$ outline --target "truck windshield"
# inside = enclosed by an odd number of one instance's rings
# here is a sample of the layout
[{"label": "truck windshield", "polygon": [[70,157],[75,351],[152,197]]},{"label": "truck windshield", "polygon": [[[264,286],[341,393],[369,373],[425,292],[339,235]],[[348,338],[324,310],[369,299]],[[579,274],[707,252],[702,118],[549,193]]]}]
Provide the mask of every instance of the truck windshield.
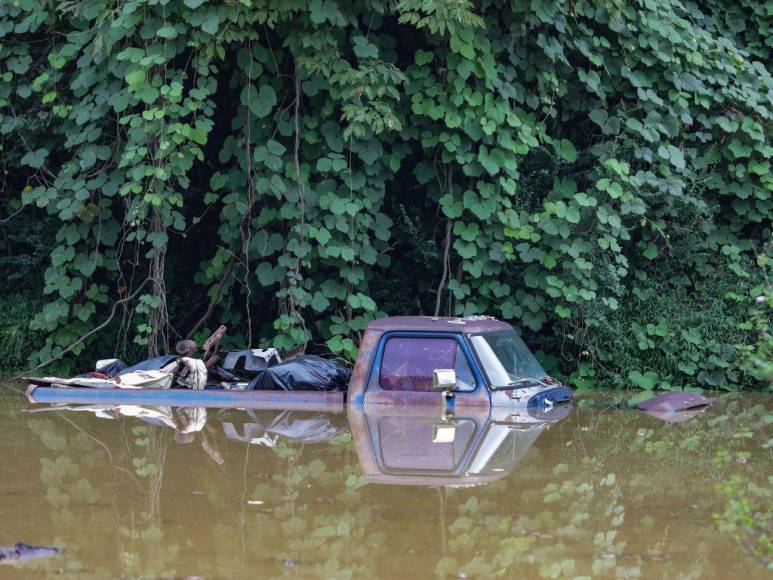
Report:
[{"label": "truck windshield", "polygon": [[501,332],[472,335],[470,338],[477,355],[493,389],[502,389],[535,386],[548,375],[525,344],[514,331]]}]

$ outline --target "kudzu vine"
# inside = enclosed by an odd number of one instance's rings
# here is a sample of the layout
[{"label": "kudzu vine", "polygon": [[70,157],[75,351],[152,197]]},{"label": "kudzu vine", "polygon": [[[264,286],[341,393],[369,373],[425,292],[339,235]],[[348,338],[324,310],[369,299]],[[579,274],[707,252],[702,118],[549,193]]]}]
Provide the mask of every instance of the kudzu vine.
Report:
[{"label": "kudzu vine", "polygon": [[[742,306],[764,290],[753,260],[771,234],[771,79],[770,13],[762,4],[639,0],[520,1],[404,0],[393,2],[211,0],[17,0],[0,3],[0,137],[4,212],[15,220],[48,218],[56,227],[47,268],[38,275],[47,304],[31,324],[48,338],[35,359],[49,361],[114,312],[117,336],[128,336],[151,353],[164,352],[177,337],[203,336],[219,322],[232,326],[242,343],[268,342],[282,349],[325,347],[339,356],[354,358],[360,333],[372,318],[396,311],[443,315],[494,314],[529,332],[557,335],[562,367],[581,383],[618,364],[606,337],[632,302],[657,300],[654,287],[704,296],[719,278],[739,288],[718,298]],[[662,323],[657,314],[631,331],[643,360],[676,350],[669,371],[646,375],[649,362],[623,379],[637,386],[739,385],[746,381],[733,339],[749,345],[754,339],[751,318],[739,322],[746,334],[713,338]],[[421,246],[412,265],[423,273],[387,297],[384,291],[406,266],[405,244]],[[145,284],[135,300],[112,306]]]}]

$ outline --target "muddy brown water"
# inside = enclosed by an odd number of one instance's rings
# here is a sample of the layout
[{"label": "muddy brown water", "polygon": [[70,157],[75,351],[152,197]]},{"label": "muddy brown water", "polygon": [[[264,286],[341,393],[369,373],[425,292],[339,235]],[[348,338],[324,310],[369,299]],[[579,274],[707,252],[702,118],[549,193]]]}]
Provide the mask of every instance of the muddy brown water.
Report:
[{"label": "muddy brown water", "polygon": [[761,512],[772,510],[762,495],[771,489],[773,395],[720,395],[717,405],[680,423],[669,423],[632,410],[615,408],[621,394],[596,392],[560,416],[467,416],[444,421],[434,411],[383,409],[375,413],[316,413],[226,409],[112,408],[82,407],[57,411],[10,394],[0,395],[0,546],[21,542],[62,547],[62,555],[14,566],[0,565],[0,577],[204,577],[386,578],[473,577],[762,578],[771,574],[764,561],[770,557],[758,540],[769,519],[746,531],[728,529],[728,495],[716,486],[730,481],[740,498],[759,502]]}]

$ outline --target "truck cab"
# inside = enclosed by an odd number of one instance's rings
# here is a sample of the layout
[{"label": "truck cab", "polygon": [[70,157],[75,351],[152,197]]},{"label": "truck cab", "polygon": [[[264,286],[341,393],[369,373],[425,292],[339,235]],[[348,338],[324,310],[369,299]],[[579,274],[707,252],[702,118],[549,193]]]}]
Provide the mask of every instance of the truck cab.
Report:
[{"label": "truck cab", "polygon": [[442,318],[408,316],[386,318],[370,322],[364,334],[348,391],[348,402],[353,405],[436,405],[451,413],[470,407],[550,407],[573,400],[571,390],[548,376],[534,356],[510,325],[490,317]]},{"label": "truck cab", "polygon": [[[108,379],[87,379],[31,378],[27,396],[33,403],[93,403],[318,410],[347,405],[367,408],[381,405],[439,407],[443,416],[474,409],[508,409],[533,408],[548,409],[573,400],[571,389],[552,379],[510,325],[490,317],[440,318],[407,316],[385,318],[369,323],[362,338],[356,362],[345,392],[342,385],[308,383],[309,371],[285,381],[293,387],[251,389],[248,382],[208,385],[203,389],[179,388],[119,388]],[[83,383],[88,380],[101,382],[99,388]]]}]

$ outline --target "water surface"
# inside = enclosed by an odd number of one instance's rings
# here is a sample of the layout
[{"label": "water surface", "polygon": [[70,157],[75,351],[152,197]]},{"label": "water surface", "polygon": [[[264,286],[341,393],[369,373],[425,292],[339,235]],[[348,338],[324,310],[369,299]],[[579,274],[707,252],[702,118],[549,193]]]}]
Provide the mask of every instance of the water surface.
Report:
[{"label": "water surface", "polygon": [[52,410],[9,394],[1,396],[0,427],[0,546],[20,542],[63,547],[62,555],[25,564],[23,568],[0,566],[0,576],[147,577],[318,577],[353,578],[490,577],[750,578],[768,576],[758,529],[732,531],[731,496],[753,500],[771,489],[771,395],[724,395],[713,408],[676,424],[610,405],[620,394],[595,393],[561,416],[473,415],[442,421],[433,411],[386,409],[374,414],[120,407]]}]

